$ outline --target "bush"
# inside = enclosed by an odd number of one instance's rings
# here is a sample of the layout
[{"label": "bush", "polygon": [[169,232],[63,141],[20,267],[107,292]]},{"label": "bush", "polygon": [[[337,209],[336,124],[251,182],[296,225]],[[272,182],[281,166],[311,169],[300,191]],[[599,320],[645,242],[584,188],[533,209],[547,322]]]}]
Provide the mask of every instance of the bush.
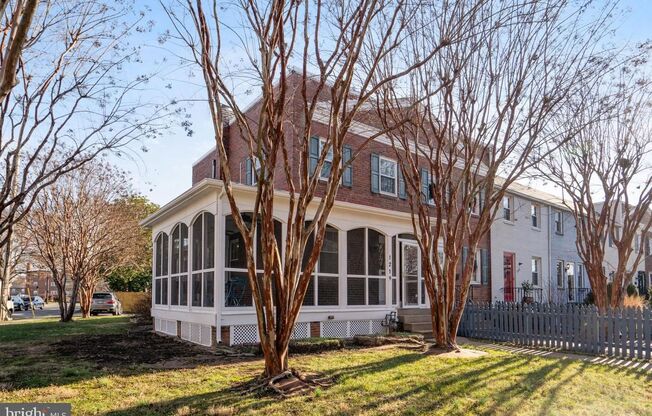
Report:
[{"label": "bush", "polygon": [[627,287],[626,290],[627,296],[630,297],[634,296],[638,296],[638,289],[635,285],[630,283]]},{"label": "bush", "polygon": [[151,292],[145,292],[147,293],[143,296],[133,305],[132,312],[137,315],[143,318],[151,319],[151,303],[152,299],[151,296]]},{"label": "bush", "polygon": [[645,301],[644,297],[636,295],[630,296],[629,295],[624,298],[623,302],[623,306],[626,308],[633,308],[642,309],[645,305]]},{"label": "bush", "polygon": [[586,305],[591,305],[595,304],[595,296],[593,292],[591,291],[589,291],[584,299],[583,303]]},{"label": "bush", "polygon": [[342,339],[334,338],[327,338],[314,337],[310,338],[291,340],[289,344],[289,352],[294,354],[309,353],[316,353],[326,351],[341,349],[344,347],[344,342]]}]

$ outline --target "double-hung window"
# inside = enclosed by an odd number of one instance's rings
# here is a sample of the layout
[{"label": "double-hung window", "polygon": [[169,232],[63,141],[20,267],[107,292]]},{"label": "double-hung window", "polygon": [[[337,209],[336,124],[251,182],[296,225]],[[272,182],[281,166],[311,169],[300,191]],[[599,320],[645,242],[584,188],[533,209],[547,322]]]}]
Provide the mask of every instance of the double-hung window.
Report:
[{"label": "double-hung window", "polygon": [[536,204],[532,203],[531,206],[531,226],[537,229],[540,228],[539,220],[540,216],[540,206]]},{"label": "double-hung window", "polygon": [[537,286],[539,285],[540,276],[541,270],[541,258],[539,257],[532,257],[531,262],[531,281],[532,285]]},{"label": "double-hung window", "polygon": [[512,222],[514,213],[513,210],[513,206],[514,202],[513,197],[509,196],[504,196],[503,199],[502,203],[503,207],[503,216],[504,220]]},{"label": "double-hung window", "polygon": [[564,262],[560,260],[556,262],[556,269],[557,285],[560,289],[564,287]]},{"label": "double-hung window", "polygon": [[563,229],[563,212],[558,210],[557,209],[554,213],[554,222],[555,230],[556,234],[561,235],[563,235],[564,230]]},{"label": "double-hung window", "polygon": [[395,196],[397,195],[397,163],[394,161],[381,156],[379,160],[380,165],[379,175],[380,173],[380,193]]},{"label": "double-hung window", "polygon": [[364,228],[358,228],[347,232],[347,305],[385,305],[386,301],[386,246],[385,235],[372,229]]},{"label": "double-hung window", "polygon": [[[328,180],[330,176],[332,167],[333,155],[333,151],[332,146],[329,146],[324,160],[320,174],[320,179],[324,180]],[[326,147],[326,139],[320,139],[319,144],[319,149],[320,155],[324,150],[325,145]]]}]

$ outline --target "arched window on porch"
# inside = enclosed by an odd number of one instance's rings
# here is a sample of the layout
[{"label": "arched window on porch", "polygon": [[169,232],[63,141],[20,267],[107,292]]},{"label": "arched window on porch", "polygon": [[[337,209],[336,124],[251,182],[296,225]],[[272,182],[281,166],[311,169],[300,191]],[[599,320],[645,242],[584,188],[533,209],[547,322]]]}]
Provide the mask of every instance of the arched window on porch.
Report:
[{"label": "arched window on porch", "polygon": [[174,228],[172,234],[172,246],[170,288],[170,304],[184,306],[188,305],[188,253],[189,249],[188,232],[188,228],[184,223],[179,223]]},{"label": "arched window on porch", "polygon": [[169,249],[169,242],[168,235],[163,232],[158,235],[155,242],[154,293],[154,303],[158,305],[168,305],[168,271]]},{"label": "arched window on porch", "polygon": [[[232,216],[228,215],[225,219],[225,257],[224,261],[225,267],[225,307],[249,307],[253,306],[253,293],[248,279],[247,270],[246,252],[243,238],[238,229]],[[258,278],[262,279],[263,265],[262,251],[258,249],[261,245],[261,227],[259,222],[256,231],[256,237],[254,245],[255,261]],[[278,246],[282,249],[282,223],[276,220],[274,222],[274,233]],[[242,214],[243,219],[247,225],[251,225],[251,214],[247,213]]]},{"label": "arched window on porch", "polygon": [[368,228],[358,228],[347,232],[347,305],[386,305],[386,236],[378,231]]},{"label": "arched window on porch", "polygon": [[192,245],[192,264],[191,295],[191,305],[194,307],[214,307],[214,288],[215,232],[215,218],[213,214],[205,212],[197,217],[193,223],[191,231]]},{"label": "arched window on porch", "polygon": [[[327,224],[324,237],[324,240],[316,266],[305,296],[303,306],[331,306],[339,304],[339,233],[337,229]],[[313,248],[314,239],[311,235],[306,246],[302,267],[305,267]]]}]

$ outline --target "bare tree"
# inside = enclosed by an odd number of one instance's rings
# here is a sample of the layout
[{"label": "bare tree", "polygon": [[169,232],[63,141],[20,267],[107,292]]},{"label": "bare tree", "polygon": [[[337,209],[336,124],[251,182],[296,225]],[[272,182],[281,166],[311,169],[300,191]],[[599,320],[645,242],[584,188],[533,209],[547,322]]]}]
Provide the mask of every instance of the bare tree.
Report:
[{"label": "bare tree", "polygon": [[2,0],[0,3],[0,12],[2,16],[2,38],[0,54],[0,101],[5,99],[12,89],[17,83],[17,73],[23,50],[30,39],[27,39],[40,2],[39,0],[20,0],[10,3],[10,0]]},{"label": "bare tree", "polygon": [[[575,116],[566,121],[573,129],[582,126],[578,134],[558,149],[539,166],[543,174],[563,190],[566,203],[574,215],[577,232],[576,246],[588,273],[588,277],[597,307],[602,311],[609,307],[622,306],[626,286],[630,283],[644,255],[644,238],[652,226],[651,206],[652,202],[652,166],[650,156],[652,152],[652,86],[644,68],[651,45],[641,45],[634,58],[626,61],[613,81],[590,88],[580,97],[569,104]],[[617,257],[612,276],[608,279],[606,266],[610,246],[614,247]],[[612,280],[611,293],[608,293],[608,280]],[[640,239],[637,247],[636,238]]]},{"label": "bare tree", "polygon": [[[9,23],[2,35],[2,60],[0,91],[4,95],[0,103],[0,158],[2,162],[0,173],[0,251],[4,256],[11,251],[12,229],[29,211],[40,191],[68,172],[75,169],[105,151],[123,149],[136,140],[155,136],[159,128],[164,126],[163,116],[167,114],[167,105],[159,106],[140,98],[148,76],[134,74],[139,58],[139,48],[130,46],[128,39],[133,31],[146,30],[145,15],[137,13],[128,2],[80,1],[65,0],[56,2],[40,1],[1,2],[4,8],[11,7],[13,19],[21,23]],[[0,319],[4,318],[10,272],[0,276],[2,291],[0,295]],[[22,24],[30,12],[33,23],[25,35]],[[123,67],[130,67],[130,74],[123,73]]]},{"label": "bare tree", "polygon": [[[587,15],[583,4],[567,1],[554,2],[513,0],[487,2],[474,15],[465,37],[416,70],[409,83],[394,83],[383,90],[378,103],[379,116],[385,126],[401,125],[389,131],[405,180],[406,191],[413,216],[413,227],[421,251],[423,276],[430,303],[433,330],[437,347],[457,349],[456,335],[476,267],[479,246],[499,212],[503,215],[503,202],[512,183],[524,176],[551,149],[565,141],[574,132],[556,128],[554,116],[568,97],[573,95],[579,82],[592,83],[603,57],[599,49],[613,5],[607,4]],[[424,36],[411,38],[400,58],[409,62],[431,46],[440,35],[435,31]],[[505,215],[513,215],[513,207],[506,206]],[[412,120],[408,123],[402,122],[407,114]]]},{"label": "bare tree", "polygon": [[[129,181],[125,174],[101,161],[94,161],[67,174],[39,194],[30,215],[26,217],[31,239],[37,248],[35,258],[50,270],[58,290],[61,321],[72,320],[76,302],[79,296],[82,317],[89,317],[93,291],[100,280],[113,269],[126,264],[142,251],[137,243],[142,241],[142,232],[137,219],[119,201],[130,193]],[[70,288],[70,296],[65,292]]]},{"label": "bare tree", "polygon": [[[348,131],[355,118],[363,112],[372,97],[385,84],[406,75],[451,43],[451,37],[445,33],[449,23],[442,17],[457,5],[445,2],[436,14],[429,15],[429,24],[442,26],[442,35],[419,59],[378,73],[378,64],[384,56],[393,54],[408,33],[408,23],[421,12],[421,4],[409,1],[281,1],[259,2],[235,1],[223,10],[216,1],[187,1],[185,7],[167,8],[179,36],[191,50],[204,76],[215,133],[220,171],[234,221],[243,237],[247,260],[248,280],[253,292],[260,339],[265,358],[265,375],[272,377],[288,371],[288,344],[322,246],[326,225],[344,172],[363,146],[383,132],[375,133],[362,144],[345,151]],[[225,106],[234,115],[230,129],[240,135],[257,166],[255,209],[249,222],[244,220],[233,191],[228,149],[224,140]],[[289,192],[289,213],[286,219],[287,231],[285,242],[274,238],[274,215],[278,182]],[[228,46],[223,39],[224,33],[234,33],[241,44],[239,51],[246,61],[246,68],[236,68],[230,71],[222,50]],[[237,98],[242,82],[260,89],[259,112],[245,112]],[[317,112],[328,129],[324,146],[312,160],[309,153],[309,142]],[[263,279],[256,278],[254,244],[257,226],[261,228],[261,250],[263,254]],[[316,172],[322,172],[327,156],[329,160],[328,178],[322,185]],[[315,240],[310,249],[305,249],[310,238]]]}]

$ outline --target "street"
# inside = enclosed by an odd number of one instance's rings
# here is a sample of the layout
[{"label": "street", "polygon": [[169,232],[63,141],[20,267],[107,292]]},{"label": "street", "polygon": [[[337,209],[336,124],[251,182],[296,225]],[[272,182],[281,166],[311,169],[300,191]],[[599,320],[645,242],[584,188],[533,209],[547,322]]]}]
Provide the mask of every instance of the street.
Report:
[{"label": "street", "polygon": [[[37,308],[34,311],[34,316],[31,310],[23,311],[15,311],[13,315],[13,320],[40,319],[44,318],[57,317],[59,316],[59,308],[57,302],[50,302],[44,306],[42,310]],[[77,304],[77,308],[75,312],[75,316],[81,316]]]}]

